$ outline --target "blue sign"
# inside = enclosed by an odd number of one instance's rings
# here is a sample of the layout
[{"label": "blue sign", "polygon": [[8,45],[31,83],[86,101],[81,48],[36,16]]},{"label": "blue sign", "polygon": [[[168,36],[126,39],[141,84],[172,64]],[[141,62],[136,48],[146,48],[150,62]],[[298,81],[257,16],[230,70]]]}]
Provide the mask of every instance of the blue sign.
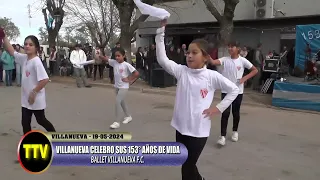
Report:
[{"label": "blue sign", "polygon": [[320,24],[311,24],[309,25],[297,25],[296,28],[296,36],[295,57],[295,67],[298,67],[302,69],[300,70],[304,70],[306,60],[311,60],[315,58],[317,53],[320,49]]}]

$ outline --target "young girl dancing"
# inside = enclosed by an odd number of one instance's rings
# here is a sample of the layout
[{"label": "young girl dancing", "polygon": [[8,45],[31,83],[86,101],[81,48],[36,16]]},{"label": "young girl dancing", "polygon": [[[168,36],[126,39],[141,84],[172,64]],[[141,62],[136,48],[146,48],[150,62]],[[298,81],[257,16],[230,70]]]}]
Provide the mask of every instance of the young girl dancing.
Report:
[{"label": "young girl dancing", "polygon": [[117,48],[115,51],[115,59],[117,60],[109,59],[110,58],[104,56],[100,56],[100,58],[107,62],[114,70],[114,78],[115,82],[114,86],[116,90],[116,120],[112,125],[111,123],[110,128],[115,129],[119,128],[120,126],[120,122],[121,118],[120,113],[121,109],[122,109],[126,117],[124,119],[122,123],[124,124],[128,124],[132,119],[131,115],[129,114],[127,106],[124,100],[128,91],[130,84],[134,81],[139,77],[139,72],[130,64],[126,62],[125,61],[125,50],[121,48]]},{"label": "young girl dancing", "polygon": [[[34,36],[29,36],[25,38],[24,45],[24,49],[26,54],[22,54],[14,50],[9,41],[6,35],[3,40],[4,47],[7,52],[15,58],[15,62],[20,64],[22,68],[21,100],[22,112],[22,121],[23,133],[25,134],[31,130],[31,125],[32,115],[34,114],[38,123],[45,128],[48,132],[55,132],[54,126],[46,119],[45,114],[46,102],[45,87],[49,80],[48,76],[44,67],[40,59],[37,54],[40,48],[39,40]],[[0,34],[4,32],[0,29]]]},{"label": "young girl dancing", "polygon": [[[253,77],[259,72],[256,67],[252,65],[252,63],[245,58],[240,56],[241,49],[238,43],[232,41],[229,45],[229,52],[230,56],[221,58],[217,60],[211,60],[210,63],[216,66],[223,65],[223,69],[221,73],[222,75],[237,85],[240,90],[236,98],[232,103],[233,125],[233,132],[231,138],[234,142],[238,141],[238,129],[240,118],[240,108],[243,96],[244,86],[244,82]],[[221,120],[221,135],[217,142],[218,144],[223,146],[225,145],[228,121],[230,113],[230,106],[222,113]],[[243,76],[244,68],[250,69],[251,72],[245,76]],[[223,100],[226,96],[227,92],[223,90],[221,97]]]},{"label": "young girl dancing", "polygon": [[[156,43],[156,49],[157,59],[159,63],[165,70],[176,78],[178,82],[177,86],[174,110],[173,116],[171,124],[176,130],[176,141],[185,145],[188,150],[188,157],[186,161],[182,166],[182,180],[202,180],[203,178],[199,173],[196,164],[201,153],[205,145],[210,132],[211,125],[210,116],[218,114],[224,111],[231,104],[238,94],[239,89],[237,88],[235,84],[217,72],[206,69],[206,64],[210,57],[208,53],[208,42],[201,39],[194,40],[189,46],[187,57],[187,63],[188,67],[184,65],[179,65],[167,58],[164,42],[164,32],[166,23],[166,19],[161,22],[164,27],[157,29],[157,34],[155,39]],[[215,90],[220,89],[228,93],[224,99],[216,106],[210,107],[213,100]]]}]

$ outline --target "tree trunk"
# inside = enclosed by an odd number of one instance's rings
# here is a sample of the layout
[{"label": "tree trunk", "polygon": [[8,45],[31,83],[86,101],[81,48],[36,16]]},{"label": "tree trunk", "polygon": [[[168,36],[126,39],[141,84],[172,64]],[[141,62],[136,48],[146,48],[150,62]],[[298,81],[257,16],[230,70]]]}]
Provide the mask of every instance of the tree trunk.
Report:
[{"label": "tree trunk", "polygon": [[133,36],[128,35],[130,36],[121,35],[120,42],[121,46],[126,52],[126,58],[128,63],[132,64],[131,49],[131,37]]},{"label": "tree trunk", "polygon": [[56,42],[57,35],[58,33],[53,30],[52,30],[48,32],[48,39],[49,47],[55,47],[57,45]]},{"label": "tree trunk", "polygon": [[133,34],[130,27],[131,25],[131,19],[133,8],[133,7],[128,6],[124,6],[119,8],[118,7],[120,19],[120,27],[121,31],[120,42],[121,47],[126,51],[126,54],[127,62],[131,64],[132,63],[131,54],[131,41]]},{"label": "tree trunk", "polygon": [[223,17],[220,23],[219,38],[220,42],[220,46],[224,47],[225,46],[228,44],[231,38],[233,31],[234,27],[233,22],[232,20],[228,20],[227,18]]},{"label": "tree trunk", "polygon": [[211,14],[216,18],[220,25],[219,38],[219,47],[222,47],[220,48],[225,49],[226,46],[230,40],[233,30],[234,27],[233,22],[234,15],[235,9],[237,5],[239,2],[239,0],[223,0],[225,4],[223,14],[221,14],[211,0],[203,0],[204,4],[205,2],[206,7]]},{"label": "tree trunk", "polygon": [[[57,9],[49,11],[51,17],[54,17],[54,12],[55,12],[59,11],[60,17],[57,19],[55,19],[54,24],[53,22],[50,26],[48,23],[49,19],[48,20],[48,15],[46,9],[43,9],[42,11],[44,18],[46,26],[48,33],[48,39],[49,47],[57,46],[56,45],[56,39],[59,31],[63,23],[64,13],[64,12],[62,8],[63,7],[59,7],[59,9]],[[52,8],[52,4],[48,2],[52,2],[50,1],[48,1],[46,2],[50,4],[47,4],[48,8]]]}]

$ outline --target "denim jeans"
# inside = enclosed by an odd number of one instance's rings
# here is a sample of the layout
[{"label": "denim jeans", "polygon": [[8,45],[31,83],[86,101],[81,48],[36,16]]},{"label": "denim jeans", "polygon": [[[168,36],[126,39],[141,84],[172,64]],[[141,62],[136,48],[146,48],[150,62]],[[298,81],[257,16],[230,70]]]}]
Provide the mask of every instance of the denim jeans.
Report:
[{"label": "denim jeans", "polygon": [[81,87],[81,83],[83,82],[84,86],[88,86],[89,85],[87,80],[86,73],[84,68],[74,68],[74,73],[76,78],[76,82],[78,87]]},{"label": "denim jeans", "polygon": [[12,86],[12,76],[13,70],[5,70],[5,76],[6,86]]}]

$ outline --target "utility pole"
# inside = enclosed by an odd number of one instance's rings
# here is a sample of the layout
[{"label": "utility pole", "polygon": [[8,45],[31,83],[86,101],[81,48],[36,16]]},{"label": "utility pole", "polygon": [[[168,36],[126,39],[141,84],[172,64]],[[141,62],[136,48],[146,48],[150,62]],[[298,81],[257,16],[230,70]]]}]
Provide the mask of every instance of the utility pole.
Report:
[{"label": "utility pole", "polygon": [[28,4],[28,13],[29,23],[29,27],[31,27],[31,17],[32,19],[31,12],[31,6],[32,5]]}]

